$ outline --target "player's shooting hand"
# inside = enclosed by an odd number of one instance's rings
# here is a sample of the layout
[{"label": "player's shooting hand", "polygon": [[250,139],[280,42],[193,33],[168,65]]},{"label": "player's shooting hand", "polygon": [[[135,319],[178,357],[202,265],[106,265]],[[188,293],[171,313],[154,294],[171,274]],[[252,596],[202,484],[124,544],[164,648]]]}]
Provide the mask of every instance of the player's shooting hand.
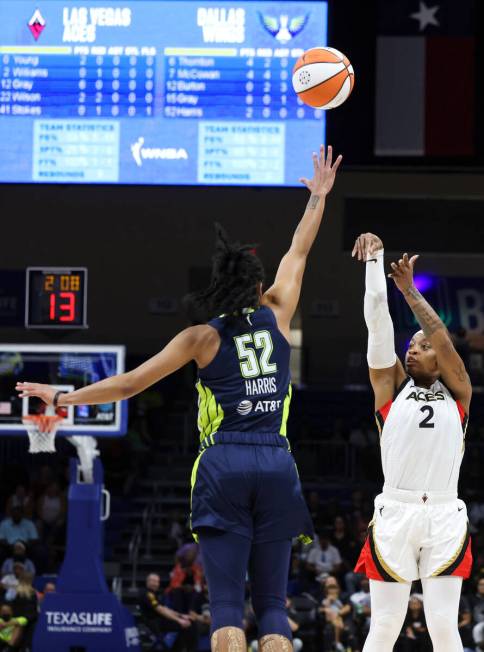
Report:
[{"label": "player's shooting hand", "polygon": [[404,292],[408,289],[414,286],[414,281],[413,276],[415,263],[419,257],[419,255],[414,255],[409,259],[408,255],[406,252],[401,259],[397,263],[393,262],[391,264],[392,272],[388,276],[393,279],[396,285],[400,291]]},{"label": "player's shooting hand", "polygon": [[363,233],[356,240],[352,252],[352,257],[357,256],[358,261],[366,262],[369,259],[378,251],[383,249],[383,242],[379,237],[371,233]]},{"label": "player's shooting hand", "polygon": [[418,258],[418,254],[409,258],[408,254],[404,254],[397,263],[391,263],[392,272],[388,276],[394,280],[396,285],[400,292],[404,292],[413,286],[413,269]]},{"label": "player's shooting hand", "polygon": [[17,382],[15,389],[19,394],[19,398],[30,397],[38,397],[48,405],[52,405],[54,397],[57,391],[56,388],[49,385],[43,384],[24,382]]},{"label": "player's shooting hand", "polygon": [[328,146],[327,155],[325,157],[325,148],[321,144],[319,156],[315,153],[312,155],[314,171],[313,179],[302,178],[298,179],[310,190],[311,194],[320,195],[325,195],[330,192],[334,184],[336,173],[342,160],[342,155],[338,156],[334,164],[332,162],[333,151],[331,146]]}]

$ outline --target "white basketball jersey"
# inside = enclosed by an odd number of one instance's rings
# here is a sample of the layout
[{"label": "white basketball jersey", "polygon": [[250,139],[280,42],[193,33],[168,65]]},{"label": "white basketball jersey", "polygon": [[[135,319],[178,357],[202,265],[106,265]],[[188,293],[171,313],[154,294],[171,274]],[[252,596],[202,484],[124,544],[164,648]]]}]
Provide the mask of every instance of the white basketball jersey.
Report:
[{"label": "white basketball jersey", "polygon": [[464,450],[465,429],[467,424],[467,416],[461,404],[453,398],[450,392],[440,381],[436,381],[429,389],[416,386],[412,378],[407,378],[399,390],[395,398],[377,411],[376,416],[381,434],[381,450],[383,471],[386,485],[392,488],[419,491],[457,491],[459,472]]}]

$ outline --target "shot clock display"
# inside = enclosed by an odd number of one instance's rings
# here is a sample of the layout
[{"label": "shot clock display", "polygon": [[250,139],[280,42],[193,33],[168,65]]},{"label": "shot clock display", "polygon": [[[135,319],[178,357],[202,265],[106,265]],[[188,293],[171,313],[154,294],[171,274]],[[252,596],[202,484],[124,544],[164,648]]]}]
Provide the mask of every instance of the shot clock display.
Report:
[{"label": "shot clock display", "polygon": [[87,313],[86,309],[87,295],[87,268],[42,268],[32,267],[27,269],[26,291],[26,328],[87,328]]}]

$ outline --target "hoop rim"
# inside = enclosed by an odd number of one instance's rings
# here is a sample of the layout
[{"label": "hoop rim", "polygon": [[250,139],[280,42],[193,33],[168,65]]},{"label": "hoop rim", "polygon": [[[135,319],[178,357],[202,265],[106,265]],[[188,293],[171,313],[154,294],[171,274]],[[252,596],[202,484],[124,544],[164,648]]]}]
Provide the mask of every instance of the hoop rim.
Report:
[{"label": "hoop rim", "polygon": [[[22,417],[22,421],[27,427],[30,423],[38,428],[39,432],[50,432],[55,426],[57,424],[64,420],[64,417],[57,415],[49,415],[41,414],[39,415],[26,415]],[[46,428],[42,426],[47,426]]]}]

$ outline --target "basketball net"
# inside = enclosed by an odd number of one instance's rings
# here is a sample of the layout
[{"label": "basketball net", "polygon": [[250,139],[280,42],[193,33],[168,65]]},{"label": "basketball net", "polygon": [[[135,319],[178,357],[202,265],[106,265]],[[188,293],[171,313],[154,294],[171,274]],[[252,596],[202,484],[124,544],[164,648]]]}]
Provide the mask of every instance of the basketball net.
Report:
[{"label": "basketball net", "polygon": [[56,453],[55,442],[56,433],[64,417],[56,415],[54,410],[51,406],[47,406],[45,414],[37,415],[27,415],[22,418],[22,422],[26,427],[29,439],[29,453]]},{"label": "basketball net", "polygon": [[[51,406],[47,406],[45,414],[39,415],[26,415],[22,420],[27,430],[29,441],[29,453],[56,453],[55,436],[60,425],[64,419],[55,413],[55,409]],[[82,480],[87,483],[93,483],[93,473],[94,459],[101,454],[97,447],[97,440],[91,436],[84,436],[74,435],[66,438],[76,449],[80,463],[79,468],[82,475]]]}]

